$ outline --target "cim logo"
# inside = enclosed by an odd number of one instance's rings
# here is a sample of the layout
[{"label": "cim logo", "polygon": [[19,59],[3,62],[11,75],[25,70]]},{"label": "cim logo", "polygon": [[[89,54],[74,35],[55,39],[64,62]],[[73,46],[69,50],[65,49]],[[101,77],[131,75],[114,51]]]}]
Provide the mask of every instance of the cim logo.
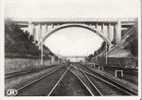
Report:
[{"label": "cim logo", "polygon": [[7,96],[14,96],[18,94],[18,91],[15,89],[8,89],[6,92]]}]

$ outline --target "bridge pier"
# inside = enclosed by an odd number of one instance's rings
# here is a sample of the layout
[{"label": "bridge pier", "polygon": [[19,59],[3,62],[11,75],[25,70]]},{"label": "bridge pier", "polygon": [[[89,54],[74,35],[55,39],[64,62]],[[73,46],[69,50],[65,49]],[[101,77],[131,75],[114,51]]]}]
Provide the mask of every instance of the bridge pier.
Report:
[{"label": "bridge pier", "polygon": [[38,26],[34,25],[34,33],[33,37],[35,44],[37,40],[38,43],[38,37],[37,33],[38,35],[37,27]]},{"label": "bridge pier", "polygon": [[111,42],[113,34],[112,32],[111,34],[111,24],[109,23],[107,27],[107,37]]},{"label": "bridge pier", "polygon": [[115,26],[116,30],[115,36],[115,40],[117,44],[121,41],[121,21],[119,19],[117,22],[117,25]]},{"label": "bridge pier", "polygon": [[34,41],[38,41],[39,50],[40,48],[41,36],[41,25],[39,24],[35,26],[33,27],[35,27],[35,31],[33,32],[35,32],[33,36],[34,40]]},{"label": "bridge pier", "polygon": [[115,33],[114,29],[114,25],[110,24],[110,37],[109,35],[111,43],[114,39],[114,33],[115,35],[114,31]]},{"label": "bridge pier", "polygon": [[42,36],[40,37],[44,37],[46,33],[46,26],[45,25],[41,25],[41,34]]},{"label": "bridge pier", "polygon": [[31,21],[29,22],[28,23],[28,30],[30,35],[29,36],[33,35],[33,26],[34,26]]},{"label": "bridge pier", "polygon": [[[45,24],[45,31],[47,34],[48,30],[48,26],[49,25]],[[45,35],[46,35],[46,34],[45,33]]]},{"label": "bridge pier", "polygon": [[39,33],[38,31],[39,36],[39,40],[41,43],[42,39],[42,26],[43,25],[39,24]]},{"label": "bridge pier", "polygon": [[35,40],[36,34],[36,28],[34,24],[33,26],[33,42],[36,43],[36,38]]},{"label": "bridge pier", "polygon": [[108,37],[107,34],[108,36],[107,29],[107,24],[104,23],[102,26],[102,31],[103,35],[107,38]]}]

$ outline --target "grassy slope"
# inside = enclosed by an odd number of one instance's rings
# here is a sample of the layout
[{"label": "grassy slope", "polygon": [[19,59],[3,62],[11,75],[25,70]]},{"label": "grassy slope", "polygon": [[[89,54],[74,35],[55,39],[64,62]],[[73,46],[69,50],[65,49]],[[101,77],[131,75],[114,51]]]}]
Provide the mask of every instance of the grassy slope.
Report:
[{"label": "grassy slope", "polygon": [[[38,47],[38,46],[35,45],[30,37],[27,32],[24,32],[17,26],[11,21],[10,20],[6,20],[5,23],[5,53],[6,57],[39,57],[40,55],[40,51]],[[47,54],[53,55],[47,47],[44,47],[44,49],[46,57],[49,55]]]},{"label": "grassy slope", "polygon": [[[120,45],[120,46],[115,47],[112,51],[108,53],[108,64],[111,65],[121,66],[122,65],[130,65],[135,66],[137,65],[138,49],[138,35],[137,28],[136,25],[133,29],[133,30],[130,34],[132,35],[129,35],[129,32],[125,39],[123,39],[121,44]],[[105,61],[105,57],[99,57],[96,59],[95,57],[91,60],[97,62],[99,64],[105,64],[106,60]]]}]

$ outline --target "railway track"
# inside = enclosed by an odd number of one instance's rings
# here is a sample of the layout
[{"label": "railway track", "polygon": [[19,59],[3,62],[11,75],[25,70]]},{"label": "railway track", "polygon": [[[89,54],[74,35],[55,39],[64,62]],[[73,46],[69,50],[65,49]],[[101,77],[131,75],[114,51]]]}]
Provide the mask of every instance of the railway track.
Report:
[{"label": "railway track", "polygon": [[[54,96],[55,91],[57,92],[64,91],[62,87],[59,91],[57,88],[61,82],[64,78],[64,77],[67,73],[69,71],[72,73],[70,74],[75,76],[77,81],[79,80],[79,86],[81,82],[83,91],[85,90],[89,95],[94,96],[102,96],[119,95],[136,95],[136,93],[132,91],[127,88],[126,88],[120,84],[113,81],[105,77],[106,76],[99,75],[99,73],[96,73],[88,68],[80,64],[70,64],[70,66],[63,66],[55,68],[52,69],[54,70],[49,71],[41,76],[40,76],[37,78],[28,82],[20,87],[16,88],[18,94],[16,95],[19,96]],[[88,94],[84,94],[84,95],[88,95]]]},{"label": "railway track", "polygon": [[51,67],[46,67],[38,69],[28,70],[19,71],[11,72],[5,74],[5,79],[7,79],[20,76],[26,75],[26,74],[39,72],[39,71],[51,68],[55,67],[57,66],[49,66]]},{"label": "railway track", "polygon": [[88,78],[86,74],[83,73],[85,72],[82,72],[74,67],[73,65],[72,68],[70,70],[71,73],[73,73],[73,75],[77,77],[84,86],[88,92],[89,92],[91,96],[102,96],[102,94],[99,90],[95,85],[96,84],[92,84],[94,83]]},{"label": "railway track", "polygon": [[[97,72],[95,75],[95,73],[86,68],[83,67],[85,66],[81,66],[71,65],[78,70],[79,70],[84,73],[85,73],[86,76],[91,80],[92,80],[92,81],[95,85],[97,81],[101,81],[99,82],[101,83],[105,83],[103,85],[108,87],[106,88],[110,87],[112,87],[108,89],[111,89],[116,90],[113,92],[117,92],[121,94],[122,95],[137,95],[137,93],[136,93],[133,91],[132,91],[118,83],[115,82],[109,79],[104,76],[100,75],[99,76]],[[104,91],[105,90],[105,86],[104,88],[98,90]],[[103,95],[107,95],[109,93],[106,93],[102,92]],[[100,85],[97,85],[97,87],[100,87]],[[96,81],[94,81],[95,79]],[[113,95],[115,95],[114,93]]]},{"label": "railway track", "polygon": [[69,70],[70,68],[69,66],[67,69],[62,75],[53,87],[48,94],[48,96],[52,96],[53,92],[54,92],[58,85],[61,81],[61,79],[62,81],[64,77]]},{"label": "railway track", "polygon": [[[24,96],[22,95],[26,96],[35,95],[33,96],[40,95],[38,96],[44,95],[42,96],[47,95],[51,95],[52,91],[54,90],[56,86],[54,85],[57,85],[64,76],[67,71],[68,70],[64,67],[61,67],[57,68],[48,73],[47,73],[43,75],[37,79],[31,81],[26,84],[25,84],[21,87],[15,89],[18,91],[17,94],[18,92],[17,96]],[[55,81],[52,77],[53,74],[57,74],[55,73],[61,74],[57,76],[56,79]]]}]

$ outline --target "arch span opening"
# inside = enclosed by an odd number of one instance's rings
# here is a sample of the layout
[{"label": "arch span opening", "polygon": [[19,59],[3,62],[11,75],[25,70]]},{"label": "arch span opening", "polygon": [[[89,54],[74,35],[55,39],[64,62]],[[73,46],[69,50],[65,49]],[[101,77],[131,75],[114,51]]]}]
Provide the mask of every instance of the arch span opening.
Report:
[{"label": "arch span opening", "polygon": [[43,38],[42,42],[43,42],[54,33],[59,30],[70,27],[79,27],[87,29],[98,35],[109,45],[111,45],[111,41],[108,39],[106,39],[108,38],[104,36],[103,33],[94,28],[89,27],[88,25],[82,24],[65,24],[61,25],[57,28],[56,28],[49,32],[47,32],[47,35]]},{"label": "arch span opening", "polygon": [[64,56],[88,56],[90,54],[95,53],[93,52],[97,50],[103,45],[101,44],[105,41],[100,36],[89,30],[81,27],[77,27],[74,26],[70,27],[63,28],[59,30],[54,32],[54,34],[53,34],[49,37],[47,38],[49,39],[45,39],[44,43],[54,54]]}]

